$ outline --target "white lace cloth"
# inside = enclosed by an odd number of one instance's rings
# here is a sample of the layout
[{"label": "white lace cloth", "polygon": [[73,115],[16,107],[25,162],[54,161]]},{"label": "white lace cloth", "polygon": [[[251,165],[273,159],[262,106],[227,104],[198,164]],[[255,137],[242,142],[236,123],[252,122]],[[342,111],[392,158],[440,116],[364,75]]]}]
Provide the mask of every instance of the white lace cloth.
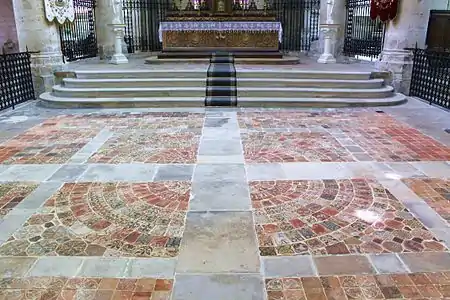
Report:
[{"label": "white lace cloth", "polygon": [[231,31],[278,31],[278,39],[281,44],[282,40],[282,27],[280,22],[246,22],[232,21],[226,22],[198,21],[194,22],[186,21],[188,22],[183,21],[179,22],[161,22],[159,28],[159,39],[162,43],[162,33],[165,31]]}]

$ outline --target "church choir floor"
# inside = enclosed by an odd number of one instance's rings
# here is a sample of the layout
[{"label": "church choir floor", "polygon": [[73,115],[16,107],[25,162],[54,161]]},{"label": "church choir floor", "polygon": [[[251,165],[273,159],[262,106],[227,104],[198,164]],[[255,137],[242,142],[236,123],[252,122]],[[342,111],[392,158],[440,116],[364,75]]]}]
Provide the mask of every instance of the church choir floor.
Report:
[{"label": "church choir floor", "polygon": [[61,110],[43,108],[31,102],[0,114],[0,299],[111,300],[261,300],[404,299],[450,299],[450,133],[450,113],[410,98],[409,103],[399,107],[355,109],[228,109],[224,108]]}]

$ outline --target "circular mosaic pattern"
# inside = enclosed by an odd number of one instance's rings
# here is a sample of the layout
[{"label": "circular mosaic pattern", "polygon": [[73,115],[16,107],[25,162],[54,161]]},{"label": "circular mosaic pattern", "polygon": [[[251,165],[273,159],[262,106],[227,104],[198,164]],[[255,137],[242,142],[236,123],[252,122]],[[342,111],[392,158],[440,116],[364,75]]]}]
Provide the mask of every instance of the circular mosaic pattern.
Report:
[{"label": "circular mosaic pattern", "polygon": [[350,153],[341,145],[330,134],[313,132],[305,133],[278,133],[258,132],[254,133],[243,134],[242,139],[244,150],[244,155],[247,162],[263,163],[280,162],[299,162],[318,161],[322,162],[335,161],[354,161]]},{"label": "circular mosaic pattern", "polygon": [[252,205],[256,209],[255,219],[261,255],[288,255],[309,253],[314,255],[329,254],[404,252],[442,251],[446,248],[391,194],[375,181],[361,179],[353,180],[293,181],[279,181],[251,182],[251,189]]},{"label": "circular mosaic pattern", "polygon": [[18,230],[9,241],[0,247],[0,255],[20,255],[109,256],[171,257],[177,255],[183,232],[186,212],[190,195],[190,186],[188,182],[156,182],[154,183],[87,183],[65,184],[58,194],[47,201],[44,212],[32,216],[22,229]]}]

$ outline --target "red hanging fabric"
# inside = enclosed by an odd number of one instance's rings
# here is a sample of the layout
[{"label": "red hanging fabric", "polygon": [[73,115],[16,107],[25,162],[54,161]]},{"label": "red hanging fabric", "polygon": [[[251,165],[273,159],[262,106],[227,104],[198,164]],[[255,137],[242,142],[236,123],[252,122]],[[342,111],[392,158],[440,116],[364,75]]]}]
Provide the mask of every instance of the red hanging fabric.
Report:
[{"label": "red hanging fabric", "polygon": [[398,1],[400,0],[371,0],[370,15],[371,19],[375,19],[379,17],[381,21],[386,22],[384,21],[392,20],[396,17],[398,9]]}]

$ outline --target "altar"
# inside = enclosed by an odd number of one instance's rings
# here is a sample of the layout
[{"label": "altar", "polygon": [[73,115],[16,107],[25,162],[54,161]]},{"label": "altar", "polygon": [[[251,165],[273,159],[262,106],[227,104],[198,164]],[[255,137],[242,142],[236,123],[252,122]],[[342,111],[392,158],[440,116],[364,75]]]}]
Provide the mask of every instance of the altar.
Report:
[{"label": "altar", "polygon": [[215,51],[246,52],[259,53],[279,53],[279,45],[282,40],[283,29],[280,22],[276,21],[276,17],[265,0],[263,7],[258,7],[256,0],[200,0],[195,2],[188,0],[185,7],[174,6],[172,10],[159,25],[159,38],[162,45],[162,53],[187,52],[202,52],[209,53]]},{"label": "altar", "polygon": [[282,28],[280,22],[261,22],[251,21],[247,22],[237,21],[198,21],[194,22],[190,21],[171,21],[167,22],[161,22],[159,30],[159,38],[162,43],[163,51],[187,51],[191,50],[198,51],[222,50],[233,51],[278,51],[282,38]]}]

